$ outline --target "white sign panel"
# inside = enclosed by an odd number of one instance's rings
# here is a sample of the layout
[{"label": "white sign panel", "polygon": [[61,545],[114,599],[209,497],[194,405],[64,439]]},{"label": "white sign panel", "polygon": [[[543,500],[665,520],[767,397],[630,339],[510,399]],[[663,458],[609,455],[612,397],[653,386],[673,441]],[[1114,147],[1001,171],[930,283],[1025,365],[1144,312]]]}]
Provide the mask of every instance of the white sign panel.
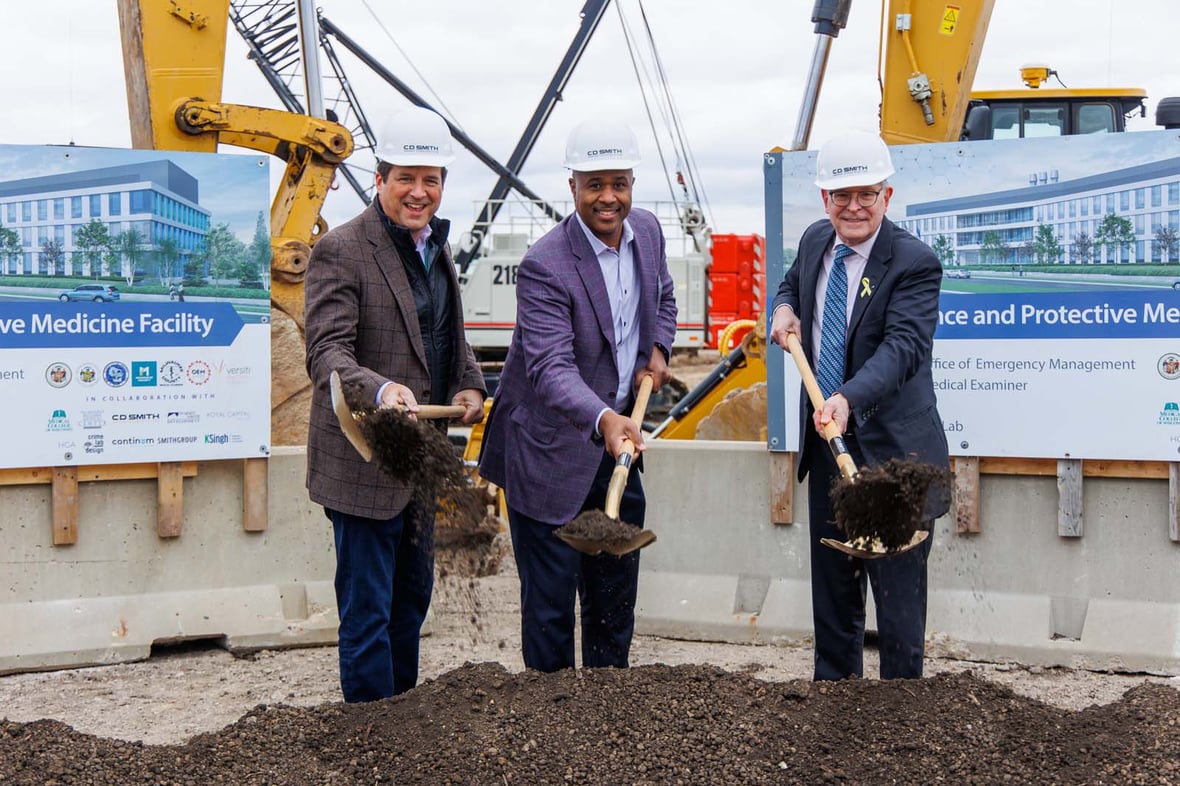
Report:
[{"label": "white sign panel", "polygon": [[241,458],[270,454],[270,396],[269,253],[262,250],[269,185],[266,159],[242,156],[68,148],[0,148],[0,265],[0,392],[6,405],[0,411],[0,467],[33,467]]},{"label": "white sign panel", "polygon": [[[931,246],[944,264],[944,278],[933,355],[933,378],[952,455],[1176,461],[1180,455],[1180,207],[1180,142],[1173,132],[1161,132],[893,147],[895,193],[887,216]],[[794,261],[794,245],[805,226],[824,215],[814,180],[814,152],[782,156],[782,208],[785,263]],[[798,376],[789,358],[771,388],[772,406],[781,416],[781,434],[771,430],[771,445],[793,451],[799,442]],[[768,285],[770,299],[778,287]]]}]

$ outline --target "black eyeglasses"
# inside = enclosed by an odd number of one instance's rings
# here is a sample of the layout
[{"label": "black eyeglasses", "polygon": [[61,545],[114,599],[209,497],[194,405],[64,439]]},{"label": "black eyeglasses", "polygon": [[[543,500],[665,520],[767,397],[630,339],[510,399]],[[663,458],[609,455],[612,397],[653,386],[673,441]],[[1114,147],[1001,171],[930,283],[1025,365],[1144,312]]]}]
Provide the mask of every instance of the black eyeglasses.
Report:
[{"label": "black eyeglasses", "polygon": [[836,206],[843,207],[850,205],[854,195],[858,205],[862,207],[869,207],[873,206],[884,189],[878,190],[865,190],[853,192],[847,191],[837,191],[829,192],[828,196]]}]

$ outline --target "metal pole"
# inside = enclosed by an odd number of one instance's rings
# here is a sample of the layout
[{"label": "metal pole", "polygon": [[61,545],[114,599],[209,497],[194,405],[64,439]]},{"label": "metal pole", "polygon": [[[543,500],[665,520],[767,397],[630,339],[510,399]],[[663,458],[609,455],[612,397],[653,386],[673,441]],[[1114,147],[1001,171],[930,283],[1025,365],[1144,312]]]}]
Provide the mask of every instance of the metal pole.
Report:
[{"label": "metal pole", "polygon": [[325,117],[322,87],[322,79],[318,51],[318,33],[314,0],[299,0],[297,8],[298,12],[299,34],[301,52],[304,69],[305,91],[307,98],[307,114],[321,118]]},{"label": "metal pole", "polygon": [[789,149],[793,151],[807,150],[809,140],[831,46],[832,38],[821,34],[817,38],[805,87],[805,91],[798,116],[795,133]]},{"label": "metal pole", "polygon": [[816,0],[811,19],[815,26],[817,38],[794,136],[792,140],[790,150],[799,151],[807,148],[832,42],[846,25],[852,0]]}]

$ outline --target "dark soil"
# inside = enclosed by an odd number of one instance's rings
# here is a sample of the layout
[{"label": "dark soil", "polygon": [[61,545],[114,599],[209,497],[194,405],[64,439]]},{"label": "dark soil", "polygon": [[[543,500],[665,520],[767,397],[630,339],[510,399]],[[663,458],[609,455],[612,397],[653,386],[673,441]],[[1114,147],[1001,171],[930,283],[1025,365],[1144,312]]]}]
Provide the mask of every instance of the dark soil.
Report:
[{"label": "dark soil", "polygon": [[419,499],[432,500],[444,493],[450,487],[462,486],[466,481],[466,472],[461,458],[446,435],[445,426],[435,422],[413,419],[395,408],[367,410],[357,421],[366,440],[373,448],[373,459],[387,474],[412,484]]},{"label": "dark soil", "polygon": [[401,696],[367,705],[330,704],[311,709],[260,705],[231,726],[180,746],[150,746],[83,735],[58,722],[0,723],[0,783],[9,786],[165,784],[285,784],[291,786],[371,784],[742,784],[1180,784],[1180,690],[1144,683],[1113,704],[1074,711],[1056,709],[966,673],[911,681],[771,682],[706,666],[664,666],[511,674],[498,664],[468,664]]},{"label": "dark soil", "polygon": [[439,578],[488,576],[497,573],[504,551],[493,548],[493,543],[501,532],[501,522],[493,513],[491,507],[493,503],[486,486],[466,485],[446,489],[438,504],[435,522],[435,558]]},{"label": "dark soil", "polygon": [[879,539],[884,549],[897,549],[909,543],[919,525],[930,517],[924,514],[929,494],[944,495],[949,491],[949,474],[943,469],[932,465],[908,460],[892,459],[879,466],[861,468],[852,481],[840,478],[833,484],[831,499],[836,525],[853,540],[860,538]]},{"label": "dark soil", "polygon": [[580,514],[567,524],[556,530],[559,534],[607,544],[628,542],[640,532],[641,528],[610,517],[604,511],[590,510]]}]

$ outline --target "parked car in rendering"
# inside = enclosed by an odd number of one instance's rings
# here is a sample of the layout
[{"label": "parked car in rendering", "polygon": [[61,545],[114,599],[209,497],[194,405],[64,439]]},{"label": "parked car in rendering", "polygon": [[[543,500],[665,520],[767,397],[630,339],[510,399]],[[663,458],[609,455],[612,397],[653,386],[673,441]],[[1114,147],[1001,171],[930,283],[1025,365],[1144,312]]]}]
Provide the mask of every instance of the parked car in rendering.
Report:
[{"label": "parked car in rendering", "polygon": [[73,289],[62,291],[57,298],[63,302],[79,301],[92,302],[104,302],[120,300],[120,291],[115,287],[110,285],[96,284],[82,284]]},{"label": "parked car in rendering", "polygon": [[950,279],[971,279],[971,274],[969,270],[957,268],[944,270],[944,277]]}]

